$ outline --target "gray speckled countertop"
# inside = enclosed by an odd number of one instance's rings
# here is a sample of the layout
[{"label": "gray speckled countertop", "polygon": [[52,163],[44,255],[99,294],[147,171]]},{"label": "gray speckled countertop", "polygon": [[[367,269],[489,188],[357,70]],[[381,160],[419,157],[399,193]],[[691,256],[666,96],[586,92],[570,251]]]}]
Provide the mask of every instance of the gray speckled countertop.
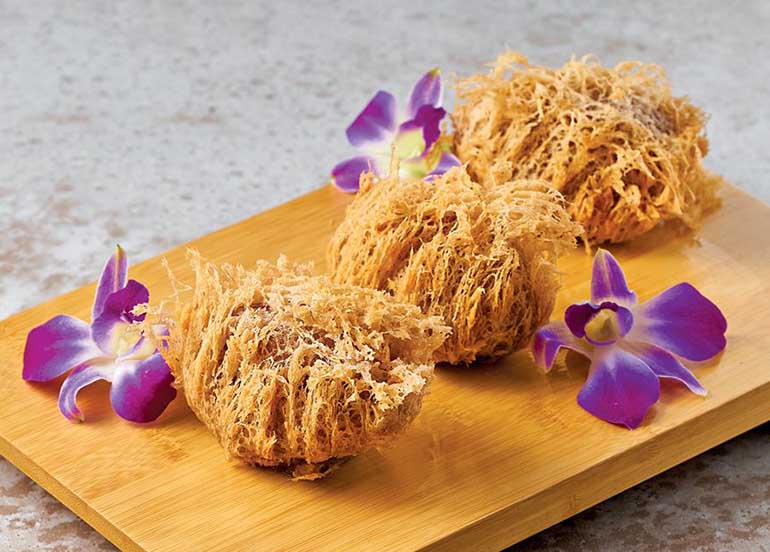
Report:
[{"label": "gray speckled countertop", "polygon": [[[711,151],[706,164],[764,200],[770,200],[770,31],[770,3],[746,2],[559,3],[526,2],[499,4],[453,0],[430,6],[417,1],[387,6],[385,2],[348,3],[325,0],[308,5],[291,2],[0,2],[0,318],[94,279],[105,256],[118,240],[135,262],[318,187],[334,163],[349,154],[343,129],[378,87],[405,94],[418,75],[434,65],[463,75],[477,70],[506,46],[521,50],[535,62],[557,65],[573,54],[595,53],[606,65],[631,58],[665,65],[677,94],[687,94],[710,114]],[[519,544],[515,550],[770,550],[770,427],[765,425]],[[111,545],[4,460],[0,460],[0,550],[111,550]]]}]

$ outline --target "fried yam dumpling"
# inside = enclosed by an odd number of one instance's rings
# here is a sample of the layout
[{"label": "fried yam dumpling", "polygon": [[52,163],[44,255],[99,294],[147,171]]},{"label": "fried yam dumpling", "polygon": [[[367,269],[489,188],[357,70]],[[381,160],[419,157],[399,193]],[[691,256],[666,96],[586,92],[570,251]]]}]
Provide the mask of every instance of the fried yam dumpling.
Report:
[{"label": "fried yam dumpling", "polygon": [[475,180],[490,186],[516,179],[545,179],[565,196],[571,217],[582,225],[590,243],[621,242],[638,237],[662,221],[675,220],[696,229],[704,215],[720,205],[715,192],[722,179],[706,170],[701,159],[708,153],[704,113],[685,97],[674,97],[664,71],[658,66],[629,61],[607,69],[591,58],[573,59],[557,69],[531,65],[522,54],[507,52],[499,57],[489,72],[462,79],[458,85],[458,101],[453,115],[455,152]]},{"label": "fried yam dumpling", "polygon": [[463,167],[457,167],[438,177],[427,179],[379,178],[370,173],[362,174],[360,191],[349,207],[327,250],[327,263],[333,280],[341,284],[365,286],[388,291],[396,300],[417,305],[428,315],[441,317],[453,332],[435,353],[436,362],[465,363],[502,356],[526,346],[537,328],[550,318],[560,280],[556,265],[558,254],[575,246],[580,227],[570,220],[560,194],[542,181],[507,182],[494,187],[486,187],[472,181]]},{"label": "fried yam dumpling", "polygon": [[163,353],[193,412],[218,438],[227,456],[250,464],[284,468],[300,479],[321,478],[342,459],[391,443],[418,414],[433,373],[433,353],[441,344],[449,331],[438,318],[423,315],[417,306],[399,303],[383,292],[330,282],[326,277],[310,275],[308,267],[292,266],[283,258],[275,265],[260,261],[253,271],[230,265],[216,266],[193,254],[191,259],[196,277],[187,301],[179,299],[169,320],[169,337]]}]

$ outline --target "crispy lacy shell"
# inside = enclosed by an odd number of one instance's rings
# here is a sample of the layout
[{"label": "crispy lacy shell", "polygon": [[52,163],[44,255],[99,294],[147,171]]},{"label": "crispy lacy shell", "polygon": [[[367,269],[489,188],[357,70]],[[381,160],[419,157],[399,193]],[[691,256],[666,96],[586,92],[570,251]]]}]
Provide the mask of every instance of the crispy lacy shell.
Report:
[{"label": "crispy lacy shell", "polygon": [[708,172],[701,163],[709,148],[704,129],[706,116],[685,97],[673,97],[663,70],[658,66],[626,61],[613,68],[604,68],[591,58],[573,59],[557,70],[528,64],[524,56],[507,51],[498,58],[489,74],[475,75],[459,81],[457,106],[452,118],[456,130],[454,141],[455,151],[473,178],[488,185],[520,178],[543,178],[561,191],[567,200],[570,214],[583,225],[590,243],[619,242],[635,238],[665,220],[677,220],[695,229],[704,215],[719,205],[715,192],[722,178]]},{"label": "crispy lacy shell", "polygon": [[302,480],[322,477],[342,459],[372,448],[389,444],[417,416],[433,372],[432,354],[449,331],[438,318],[424,316],[416,306],[397,303],[383,292],[332,283],[325,277],[310,276],[308,267],[291,266],[282,257],[277,266],[260,261],[254,271],[230,265],[214,266],[193,253],[190,258],[196,276],[190,302],[177,301],[175,314],[162,320],[171,327],[164,355],[192,410],[217,436],[228,457],[256,465],[283,467]]},{"label": "crispy lacy shell", "polygon": [[426,314],[440,316],[452,329],[452,334],[436,352],[435,360],[453,363],[468,363],[475,360],[499,357],[524,347],[531,339],[535,330],[550,318],[560,280],[555,263],[559,253],[574,246],[580,229],[567,215],[561,195],[544,182],[534,181],[509,182],[493,187],[485,187],[471,180],[464,168],[458,167],[432,180],[388,178],[380,180],[370,173],[361,176],[361,188],[329,244],[327,261],[333,280],[339,283],[360,285],[389,291],[398,300],[418,305]]}]

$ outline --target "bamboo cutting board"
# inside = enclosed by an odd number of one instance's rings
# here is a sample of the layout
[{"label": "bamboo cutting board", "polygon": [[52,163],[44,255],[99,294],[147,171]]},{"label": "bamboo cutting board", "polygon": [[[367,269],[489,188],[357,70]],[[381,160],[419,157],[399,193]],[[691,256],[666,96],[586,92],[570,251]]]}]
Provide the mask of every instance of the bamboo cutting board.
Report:
[{"label": "bamboo cutting board", "polygon": [[[114,543],[125,550],[175,551],[232,550],[299,550],[498,549],[522,539],[770,419],[770,207],[731,187],[724,191],[725,206],[707,220],[698,245],[663,228],[630,245],[611,249],[622,263],[630,283],[642,301],[680,281],[689,281],[720,306],[729,322],[727,349],[718,361],[698,367],[696,373],[710,394],[704,399],[669,384],[642,427],[634,432],[596,420],[577,406],[575,397],[586,375],[586,365],[570,357],[552,375],[541,374],[525,351],[490,366],[439,369],[420,417],[394,448],[357,457],[324,481],[298,483],[272,471],[225,463],[220,447],[179,398],[153,426],[133,426],[110,412],[106,384],[90,386],[79,395],[88,423],[70,424],[57,412],[58,382],[34,386],[21,380],[22,351],[28,330],[60,312],[88,319],[94,285],[89,285],[0,322],[0,452]],[[190,243],[211,259],[246,264],[285,253],[296,260],[315,260],[322,271],[325,245],[351,197],[327,187]],[[566,276],[554,316],[559,317],[568,303],[589,297],[590,257],[578,250],[559,264]],[[156,301],[170,290],[159,258],[131,267],[130,276],[146,283]],[[182,280],[190,276],[182,246],[164,255]]]}]

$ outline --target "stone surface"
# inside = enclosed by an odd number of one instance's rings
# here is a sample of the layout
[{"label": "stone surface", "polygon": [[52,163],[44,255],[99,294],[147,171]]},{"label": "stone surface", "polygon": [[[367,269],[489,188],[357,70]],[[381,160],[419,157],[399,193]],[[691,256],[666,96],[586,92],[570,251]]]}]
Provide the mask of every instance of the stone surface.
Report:
[{"label": "stone surface", "polygon": [[[595,53],[606,65],[633,58],[665,65],[677,94],[686,94],[711,114],[709,167],[768,202],[769,198],[770,140],[770,4],[763,2],[534,2],[507,3],[445,1],[436,9],[415,1],[394,5],[372,1],[349,3],[326,0],[308,5],[290,2],[185,3],[181,2],[0,2],[0,251],[0,318],[94,279],[105,256],[119,240],[134,262],[290,199],[320,185],[335,162],[350,154],[343,130],[374,91],[381,87],[405,96],[414,80],[429,67],[441,65],[445,76],[474,72],[506,46],[523,51],[534,62],[557,65],[573,54]],[[770,429],[765,425],[518,545],[519,550],[669,549],[674,550],[770,550]],[[99,550],[111,545],[4,461],[0,460],[0,550]]]}]

